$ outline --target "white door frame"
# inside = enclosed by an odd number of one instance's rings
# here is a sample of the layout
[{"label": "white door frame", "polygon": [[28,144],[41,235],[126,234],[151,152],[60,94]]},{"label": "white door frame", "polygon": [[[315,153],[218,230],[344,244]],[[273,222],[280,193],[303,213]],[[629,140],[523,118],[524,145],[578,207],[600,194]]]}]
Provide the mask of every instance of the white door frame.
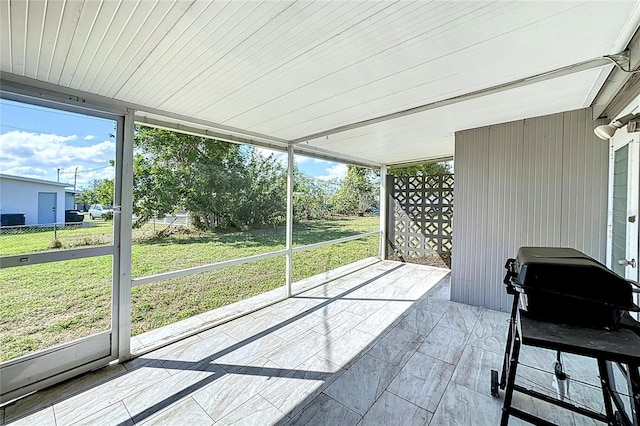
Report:
[{"label": "white door frame", "polygon": [[94,107],[83,103],[81,107],[70,104],[46,101],[38,98],[36,94],[14,93],[1,90],[1,98],[67,111],[114,120],[116,124],[116,167],[114,209],[114,241],[112,245],[38,253],[31,253],[14,256],[3,256],[0,263],[2,268],[21,266],[98,256],[111,256],[113,264],[111,329],[94,334],[0,363],[0,403],[43,388],[105,365],[121,357],[125,359],[129,356],[130,322],[130,265],[131,243],[131,212],[133,137],[133,111],[113,110],[107,112],[103,107]]},{"label": "white door frame", "polygon": [[[626,223],[627,227],[626,240],[626,260],[635,260],[635,268],[630,265],[625,267],[625,278],[638,282],[639,277],[638,272],[640,268],[639,261],[640,244],[639,231],[640,183],[640,132],[628,133],[626,126],[617,131],[610,141],[609,193],[608,204],[607,266],[612,269],[613,225],[613,179],[615,152],[629,144],[629,158],[627,188],[627,202]],[[637,107],[637,101],[620,114],[626,115]],[[635,302],[638,303],[638,297]]]}]

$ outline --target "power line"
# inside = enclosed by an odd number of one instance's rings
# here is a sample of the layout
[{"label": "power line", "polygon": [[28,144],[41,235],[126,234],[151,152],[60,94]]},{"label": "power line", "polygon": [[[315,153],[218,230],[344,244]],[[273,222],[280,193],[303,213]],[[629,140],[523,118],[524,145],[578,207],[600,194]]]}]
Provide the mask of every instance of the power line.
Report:
[{"label": "power line", "polygon": [[[19,127],[4,124],[0,124],[0,127],[5,127],[18,130],[37,133],[42,134],[50,134],[58,136],[68,137],[69,136],[58,135],[54,133],[29,128]],[[109,137],[113,137],[110,133]],[[72,135],[77,137],[77,135]]]},{"label": "power line", "polygon": [[31,110],[36,111],[41,113],[45,113],[63,115],[75,117],[80,117],[88,119],[104,121],[114,121],[105,118],[97,117],[89,115],[82,114],[59,110],[43,107],[30,106],[21,104],[19,105],[5,101],[0,104],[4,109],[5,107],[12,108],[17,108]]},{"label": "power line", "polygon": [[110,164],[108,165],[96,168],[83,170],[78,170],[77,172],[73,171],[61,171],[60,174],[72,174],[76,173],[79,174],[94,171],[104,169],[110,167],[114,167]]},{"label": "power line", "polygon": [[49,134],[51,133],[44,132],[41,130],[32,129],[28,128],[18,127],[4,124],[0,124],[0,127],[5,127],[14,129],[19,130],[27,131],[32,132],[43,134]]}]

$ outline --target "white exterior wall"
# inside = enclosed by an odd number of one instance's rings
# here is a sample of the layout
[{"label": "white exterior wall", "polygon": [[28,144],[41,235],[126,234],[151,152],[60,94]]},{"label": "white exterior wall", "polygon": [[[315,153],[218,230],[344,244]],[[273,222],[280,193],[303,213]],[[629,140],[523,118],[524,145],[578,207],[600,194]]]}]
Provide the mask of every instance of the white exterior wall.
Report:
[{"label": "white exterior wall", "polygon": [[606,250],[608,143],[597,138],[592,130],[604,121],[592,121],[590,108],[459,132],[455,135],[455,180],[454,221],[451,294],[452,300],[495,309],[509,310],[511,302],[502,283],[506,258],[515,257],[518,247],[529,245],[573,247],[604,262]]},{"label": "white exterior wall", "polygon": [[0,180],[0,214],[17,213],[25,214],[25,225],[32,225],[38,223],[38,193],[41,192],[57,193],[56,204],[56,222],[60,223],[64,223],[65,197],[65,192],[64,187],[59,185],[27,181],[1,177]]},{"label": "white exterior wall", "polygon": [[65,210],[71,210],[75,208],[75,195],[71,193],[65,192]]}]

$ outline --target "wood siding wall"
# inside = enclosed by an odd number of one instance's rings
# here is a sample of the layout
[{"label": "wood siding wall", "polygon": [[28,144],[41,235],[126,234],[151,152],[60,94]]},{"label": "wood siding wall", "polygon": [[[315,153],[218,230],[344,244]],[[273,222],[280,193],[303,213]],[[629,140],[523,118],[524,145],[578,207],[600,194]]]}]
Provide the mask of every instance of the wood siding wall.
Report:
[{"label": "wood siding wall", "polygon": [[451,296],[452,300],[469,304],[507,311],[510,307],[510,299],[506,294],[502,282],[506,258],[515,257],[518,247],[527,245],[573,247],[601,261],[605,260],[607,213],[608,143],[597,138],[592,130],[604,120],[593,121],[591,108],[573,111],[458,132],[455,137],[455,168],[456,182],[454,208],[454,221]]}]

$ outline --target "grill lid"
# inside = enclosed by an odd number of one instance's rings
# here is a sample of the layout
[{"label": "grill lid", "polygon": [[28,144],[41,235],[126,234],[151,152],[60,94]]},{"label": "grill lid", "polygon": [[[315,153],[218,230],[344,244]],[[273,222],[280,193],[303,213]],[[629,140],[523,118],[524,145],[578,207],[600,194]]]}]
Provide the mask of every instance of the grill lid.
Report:
[{"label": "grill lid", "polygon": [[633,302],[631,284],[596,260],[577,250],[571,248],[549,247],[521,247],[518,252],[516,261],[511,275],[515,277],[511,280],[516,289],[527,294],[535,293],[539,297],[558,298],[572,298],[623,310],[638,310]]}]

